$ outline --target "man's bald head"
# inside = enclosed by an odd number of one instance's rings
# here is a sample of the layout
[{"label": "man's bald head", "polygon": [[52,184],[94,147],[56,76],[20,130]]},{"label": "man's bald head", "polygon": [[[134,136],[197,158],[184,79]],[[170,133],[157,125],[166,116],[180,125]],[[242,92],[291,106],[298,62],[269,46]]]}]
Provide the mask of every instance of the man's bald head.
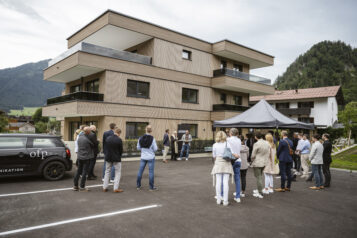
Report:
[{"label": "man's bald head", "polygon": [[96,131],[96,126],[95,125],[91,125],[90,128],[90,130],[95,131]]},{"label": "man's bald head", "polygon": [[88,135],[89,133],[90,135],[91,129],[91,128],[87,126],[88,127],[84,127],[83,132],[84,130],[84,133]]}]

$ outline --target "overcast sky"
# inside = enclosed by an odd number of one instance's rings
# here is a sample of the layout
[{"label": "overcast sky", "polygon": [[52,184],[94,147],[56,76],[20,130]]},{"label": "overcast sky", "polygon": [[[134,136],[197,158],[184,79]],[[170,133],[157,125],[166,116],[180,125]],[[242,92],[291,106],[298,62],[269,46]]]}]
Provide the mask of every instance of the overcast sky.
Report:
[{"label": "overcast sky", "polygon": [[116,11],[157,24],[211,42],[227,39],[275,56],[275,62],[274,66],[250,71],[251,73],[274,80],[286,70],[287,66],[314,44],[324,40],[342,40],[353,47],[357,47],[357,0],[294,0],[173,0],[132,0],[128,1],[114,0],[0,0],[0,68],[14,67],[25,63],[38,61],[49,58],[54,58],[66,50],[66,38],[109,8]]}]

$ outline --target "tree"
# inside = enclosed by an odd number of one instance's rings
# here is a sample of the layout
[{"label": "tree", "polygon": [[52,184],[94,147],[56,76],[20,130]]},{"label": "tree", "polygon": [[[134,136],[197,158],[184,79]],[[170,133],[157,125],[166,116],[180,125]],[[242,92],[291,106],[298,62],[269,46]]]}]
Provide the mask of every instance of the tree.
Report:
[{"label": "tree", "polygon": [[8,118],[4,115],[0,115],[0,132],[4,132],[6,128],[8,125]]},{"label": "tree", "polygon": [[38,122],[43,121],[41,122],[46,122],[47,124],[48,120],[48,117],[43,117],[42,114],[42,108],[38,108],[33,115],[32,118],[33,119],[35,124]]},{"label": "tree", "polygon": [[357,124],[357,102],[355,101],[354,101],[347,104],[344,110],[339,112],[339,119],[343,124],[348,137],[348,144],[350,144],[351,135],[353,126]]}]

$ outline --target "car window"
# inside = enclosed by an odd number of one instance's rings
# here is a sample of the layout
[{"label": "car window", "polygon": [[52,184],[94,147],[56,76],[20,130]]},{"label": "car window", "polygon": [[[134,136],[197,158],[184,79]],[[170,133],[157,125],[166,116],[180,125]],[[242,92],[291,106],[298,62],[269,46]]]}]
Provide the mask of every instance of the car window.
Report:
[{"label": "car window", "polygon": [[25,148],[26,146],[26,138],[24,137],[0,137],[0,149],[10,149]]},{"label": "car window", "polygon": [[56,142],[54,138],[34,138],[33,141],[33,146],[31,147],[36,148],[47,148],[58,147]]}]

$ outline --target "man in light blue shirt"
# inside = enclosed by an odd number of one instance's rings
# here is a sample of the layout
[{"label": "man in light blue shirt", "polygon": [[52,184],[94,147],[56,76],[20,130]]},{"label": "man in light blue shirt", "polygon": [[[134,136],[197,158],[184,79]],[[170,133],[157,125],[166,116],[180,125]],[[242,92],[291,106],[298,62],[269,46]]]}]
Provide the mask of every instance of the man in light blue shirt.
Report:
[{"label": "man in light blue shirt", "polygon": [[306,178],[308,177],[309,167],[308,162],[310,151],[311,144],[310,143],[306,134],[304,134],[299,142],[296,150],[299,151],[301,158],[301,164],[303,171],[301,178]]},{"label": "man in light blue shirt", "polygon": [[152,128],[149,124],[146,128],[146,134],[139,138],[137,146],[137,149],[141,151],[141,158],[140,167],[137,176],[137,190],[141,190],[141,181],[143,172],[146,166],[146,164],[148,164],[149,170],[149,183],[150,187],[149,190],[154,191],[158,189],[154,185],[154,174],[155,156],[155,152],[156,152],[158,148],[154,137],[151,135],[152,131]]}]

